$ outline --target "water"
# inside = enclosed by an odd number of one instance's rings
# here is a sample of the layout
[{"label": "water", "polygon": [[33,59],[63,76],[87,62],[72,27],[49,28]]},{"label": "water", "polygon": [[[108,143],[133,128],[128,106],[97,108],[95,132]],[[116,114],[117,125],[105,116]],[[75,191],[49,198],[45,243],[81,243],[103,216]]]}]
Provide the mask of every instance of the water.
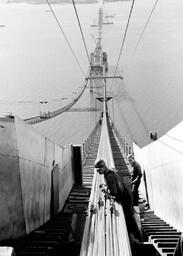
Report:
[{"label": "water", "polygon": [[[181,121],[183,114],[183,102],[182,98],[183,92],[182,80],[183,38],[182,33],[183,19],[182,15],[183,5],[181,0],[160,0],[136,52],[134,50],[141,32],[155,1],[149,0],[136,1],[124,48],[123,49],[118,71],[124,78],[122,82],[115,80],[111,87],[111,81],[108,81],[108,94],[112,95],[113,99],[110,104],[110,111],[117,127],[129,142],[136,141],[138,145],[143,146],[150,142],[149,137],[149,132],[157,132],[159,137]],[[11,4],[0,3],[0,23],[6,26],[0,28],[0,93],[0,113],[9,111],[19,115],[23,118],[27,116],[37,114],[41,111],[46,111],[65,104],[72,99],[79,90],[84,80],[84,76],[73,57],[69,48],[47,5]],[[113,25],[103,26],[103,48],[108,54],[111,75],[113,74],[119,53],[131,2],[117,2],[115,3],[105,3],[104,8],[104,15],[114,15]],[[88,64],[86,55],[72,5],[53,5],[54,10],[83,69],[87,74]],[[81,5],[77,6],[89,53],[94,50],[95,44],[91,34],[97,39],[97,29],[89,26],[98,18],[98,4]],[[48,104],[40,104],[40,101],[48,101]]]}]

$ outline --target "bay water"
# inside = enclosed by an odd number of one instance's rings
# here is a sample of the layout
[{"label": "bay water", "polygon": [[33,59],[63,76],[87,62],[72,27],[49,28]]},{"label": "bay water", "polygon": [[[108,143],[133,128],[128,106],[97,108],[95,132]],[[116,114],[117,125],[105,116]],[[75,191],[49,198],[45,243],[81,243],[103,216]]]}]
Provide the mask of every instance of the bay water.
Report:
[{"label": "bay water", "polygon": [[[42,112],[54,109],[70,102],[80,90],[88,70],[88,60],[72,4],[52,5],[53,10],[59,21],[73,51],[80,65],[76,61],[66,41],[47,4],[34,5],[25,3],[18,4],[1,1],[0,6],[0,113],[11,112],[23,118],[36,115]],[[123,80],[107,80],[107,93],[114,98],[109,102],[110,114],[119,131],[126,137],[128,142],[135,141],[140,147],[150,143],[149,132],[157,133],[159,138],[183,119],[183,88],[182,84],[183,64],[183,35],[182,31],[183,23],[183,2],[179,0],[162,0],[158,2],[137,48],[137,43],[156,1],[150,0],[135,1],[126,38],[119,62],[117,74],[123,76]],[[103,26],[102,39],[102,49],[108,53],[109,75],[113,75],[117,63],[131,5],[131,1],[106,2],[103,9],[104,13],[104,21],[114,23]],[[97,28],[90,25],[97,23],[99,4],[78,4],[77,8],[87,47],[89,54],[94,50],[98,34]]]}]

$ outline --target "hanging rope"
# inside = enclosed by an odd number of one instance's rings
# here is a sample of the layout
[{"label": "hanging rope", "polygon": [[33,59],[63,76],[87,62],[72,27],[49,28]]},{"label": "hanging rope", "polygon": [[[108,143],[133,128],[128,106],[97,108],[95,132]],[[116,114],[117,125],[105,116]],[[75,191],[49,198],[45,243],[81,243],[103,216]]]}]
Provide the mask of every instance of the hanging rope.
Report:
[{"label": "hanging rope", "polygon": [[153,13],[155,9],[158,2],[158,0],[156,0],[156,1],[150,14],[146,23],[145,24],[143,29],[138,40],[135,49],[134,47],[134,52],[135,52],[139,45],[142,38],[144,34],[145,30],[147,27],[149,23]]},{"label": "hanging rope", "polygon": [[121,119],[122,117],[122,122],[125,126],[127,130],[128,134],[129,135],[131,140],[134,141],[135,141],[135,138],[128,124],[128,122],[122,110],[120,104],[118,108],[120,115]]},{"label": "hanging rope", "polygon": [[80,69],[80,70],[84,76],[85,78],[85,73],[82,68],[72,48],[64,32],[58,19],[53,10],[49,1],[50,0],[47,0],[48,5],[50,9],[50,10],[52,13],[57,23],[57,24],[59,27],[69,47],[71,51],[73,56],[74,56],[74,58],[76,61]]},{"label": "hanging rope", "polygon": [[[122,53],[122,52],[124,45],[128,29],[130,21],[130,20],[132,13],[135,1],[136,0],[133,0],[130,11],[126,27],[124,35],[122,42],[122,44],[120,50],[119,56],[117,62],[114,74],[114,78],[116,75],[119,63]],[[114,80],[115,79],[113,79],[111,84],[111,88]]]},{"label": "hanging rope", "polygon": [[114,109],[114,98],[112,98],[112,113],[113,119],[113,123],[115,123],[115,117],[114,112],[115,114]]},{"label": "hanging rope", "polygon": [[[130,95],[130,94],[125,85],[124,83],[123,86],[123,96],[125,96],[125,97],[121,99],[119,91],[117,95],[112,98],[115,99],[119,101],[120,98],[120,103],[123,99],[124,100],[128,101],[131,105],[136,115],[144,130],[147,136],[149,137],[149,130],[139,110],[138,109],[137,105],[136,105],[134,100],[133,99]],[[121,88],[120,89],[121,91]]]},{"label": "hanging rope", "polygon": [[88,51],[86,44],[86,43],[83,32],[81,27],[81,23],[80,22],[78,13],[76,7],[74,0],[72,0],[72,1],[74,8],[77,19],[79,26],[83,41],[85,49],[87,55],[88,61],[90,64],[90,59]]}]

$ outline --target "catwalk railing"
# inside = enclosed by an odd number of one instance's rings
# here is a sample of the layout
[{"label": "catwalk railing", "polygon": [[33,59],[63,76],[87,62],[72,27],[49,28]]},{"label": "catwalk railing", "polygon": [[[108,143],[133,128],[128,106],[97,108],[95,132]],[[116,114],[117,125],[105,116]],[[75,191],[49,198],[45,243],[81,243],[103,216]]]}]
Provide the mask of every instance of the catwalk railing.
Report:
[{"label": "catwalk railing", "polygon": [[126,141],[121,135],[117,129],[114,125],[113,123],[113,130],[115,135],[117,139],[117,141],[122,153],[123,153],[124,156],[127,156],[129,154],[133,154],[133,153],[132,149]]},{"label": "catwalk railing", "polygon": [[[80,256],[123,256],[131,256],[131,252],[127,230],[123,211],[122,206],[117,203],[111,198],[107,198],[100,188],[100,184],[105,184],[104,177],[96,172],[95,171],[89,203],[88,211],[85,226],[81,249]],[[107,125],[106,108],[104,103],[103,119],[102,124],[102,128],[98,152],[97,159],[103,159],[106,163],[109,168],[114,169],[114,164]]]}]

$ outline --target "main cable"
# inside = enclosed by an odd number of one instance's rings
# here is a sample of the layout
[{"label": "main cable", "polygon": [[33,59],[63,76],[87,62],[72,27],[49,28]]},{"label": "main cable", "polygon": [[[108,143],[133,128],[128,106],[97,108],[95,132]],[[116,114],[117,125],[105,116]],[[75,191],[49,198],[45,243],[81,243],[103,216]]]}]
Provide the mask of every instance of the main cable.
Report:
[{"label": "main cable", "polygon": [[54,10],[52,8],[49,0],[46,0],[51,12],[52,12],[53,15],[57,23],[57,24],[59,27],[69,47],[78,65],[80,69],[80,70],[85,77],[85,73],[82,68],[72,48],[64,32],[58,19],[54,12]]},{"label": "main cable", "polygon": [[[91,65],[90,60],[89,54],[88,51],[86,44],[86,43],[83,32],[81,26],[80,20],[79,17],[75,3],[75,1],[73,0],[72,1],[74,8],[77,19],[79,26],[83,41],[86,53],[88,59],[89,65]],[[97,88],[97,86],[95,80],[94,81],[94,82]]]},{"label": "main cable", "polygon": [[83,41],[85,49],[87,55],[88,61],[90,64],[90,59],[88,51],[86,44],[86,43],[83,32],[81,27],[81,23],[80,22],[78,13],[76,7],[74,0],[72,0],[72,1],[74,8],[77,19],[79,26]]},{"label": "main cable", "polygon": [[147,26],[150,21],[150,20],[155,9],[158,2],[158,0],[156,0],[155,5],[154,3],[153,9],[152,9],[147,21],[146,22],[142,31],[138,40],[135,49],[134,47],[134,52],[135,52],[141,40]]}]

